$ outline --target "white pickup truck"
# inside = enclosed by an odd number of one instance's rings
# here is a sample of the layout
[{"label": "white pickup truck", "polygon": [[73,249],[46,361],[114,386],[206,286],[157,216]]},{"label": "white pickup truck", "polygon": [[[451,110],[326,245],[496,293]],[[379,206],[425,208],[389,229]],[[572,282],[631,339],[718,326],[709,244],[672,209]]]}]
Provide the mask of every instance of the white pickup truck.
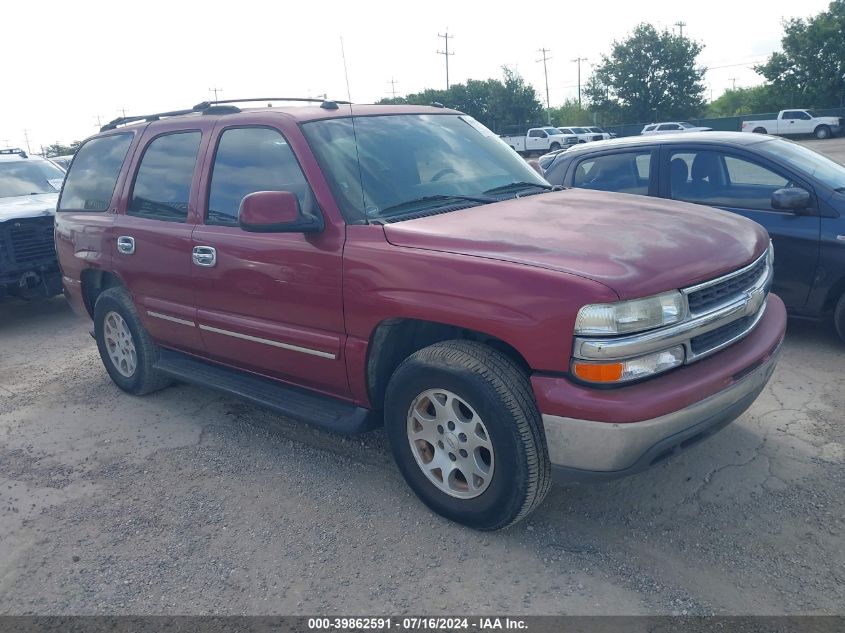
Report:
[{"label": "white pickup truck", "polygon": [[826,139],[838,134],[842,131],[842,120],[837,117],[818,117],[810,110],[793,109],[780,111],[777,118],[772,120],[756,120],[742,121],[741,132],[761,133],[775,135],[789,135],[810,134],[814,135],[819,139]]},{"label": "white pickup truck", "polygon": [[550,126],[546,127],[529,129],[525,135],[501,135],[502,140],[509,145],[520,154],[528,154],[535,153],[544,154],[548,152],[570,147],[578,143],[578,136],[564,134],[556,128]]}]

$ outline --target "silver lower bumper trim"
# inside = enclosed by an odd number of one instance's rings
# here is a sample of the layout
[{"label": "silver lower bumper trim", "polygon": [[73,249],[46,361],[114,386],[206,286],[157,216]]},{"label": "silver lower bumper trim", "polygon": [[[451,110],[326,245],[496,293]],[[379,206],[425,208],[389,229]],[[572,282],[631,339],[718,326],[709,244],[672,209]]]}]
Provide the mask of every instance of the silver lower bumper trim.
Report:
[{"label": "silver lower bumper trim", "polygon": [[[684,448],[688,441],[690,446],[698,436],[718,429],[735,419],[746,410],[765,386],[774,370],[781,349],[777,349],[766,361],[726,389],[685,408],[653,419],[631,423],[609,423],[542,414],[551,465],[568,470],[607,475],[627,475],[647,468],[666,452]],[[567,480],[580,477],[562,477]]]}]

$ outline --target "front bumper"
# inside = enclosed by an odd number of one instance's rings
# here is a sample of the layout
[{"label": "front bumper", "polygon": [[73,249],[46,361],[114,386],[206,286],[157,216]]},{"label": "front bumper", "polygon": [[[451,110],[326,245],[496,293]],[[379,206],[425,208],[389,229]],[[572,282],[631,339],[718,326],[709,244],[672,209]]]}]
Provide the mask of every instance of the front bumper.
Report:
[{"label": "front bumper", "polygon": [[[765,317],[745,339],[704,360],[642,383],[616,389],[591,389],[557,378],[553,390],[549,378],[532,378],[540,406],[554,479],[563,482],[616,478],[639,472],[687,448],[724,427],[744,412],[762,391],[774,371],[785,329],[785,312],[782,301],[770,294]],[[557,406],[552,410],[551,395],[561,405],[568,394],[568,416]]]}]

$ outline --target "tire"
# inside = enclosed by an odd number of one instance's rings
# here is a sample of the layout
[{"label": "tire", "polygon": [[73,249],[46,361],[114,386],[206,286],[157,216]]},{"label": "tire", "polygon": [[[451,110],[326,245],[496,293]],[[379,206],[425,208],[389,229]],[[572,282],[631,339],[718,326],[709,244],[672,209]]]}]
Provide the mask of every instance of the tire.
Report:
[{"label": "tire", "polygon": [[[495,530],[507,527],[523,519],[541,503],[550,488],[551,470],[542,423],[526,373],[508,358],[489,347],[476,342],[453,340],[434,344],[411,355],[397,368],[388,385],[385,404],[386,431],[396,463],[409,486],[430,509],[446,518],[478,530]],[[412,445],[412,438],[420,425],[420,415],[430,416],[428,423],[435,425],[442,423],[442,428],[432,428],[429,436],[441,446],[419,440]],[[423,469],[425,456],[444,464],[455,463],[450,475],[437,477],[437,469]],[[442,416],[433,416],[435,399],[440,403]],[[490,450],[476,445],[486,443]],[[483,478],[471,473],[474,468]]]},{"label": "tire", "polygon": [[753,129],[753,133],[762,134],[767,134],[767,130],[764,128],[760,127]]},{"label": "tire", "polygon": [[814,134],[816,138],[822,140],[830,138],[832,134],[830,127],[826,125],[820,125],[815,129]]},{"label": "tire", "polygon": [[834,323],[838,334],[841,340],[845,343],[845,294],[843,294],[838,301],[837,305],[834,312]]},{"label": "tire", "polygon": [[[158,356],[158,349],[141,323],[131,298],[124,288],[110,288],[99,295],[94,306],[94,333],[101,359],[109,375],[115,384],[123,390],[134,395],[143,395],[164,388],[173,381],[153,368]],[[118,341],[114,334],[124,332],[124,338]],[[119,348],[117,352],[110,352],[111,349]],[[117,362],[115,356],[122,360]]]},{"label": "tire", "polygon": [[550,145],[549,151],[556,151],[560,149],[561,147],[560,143],[554,142]]}]

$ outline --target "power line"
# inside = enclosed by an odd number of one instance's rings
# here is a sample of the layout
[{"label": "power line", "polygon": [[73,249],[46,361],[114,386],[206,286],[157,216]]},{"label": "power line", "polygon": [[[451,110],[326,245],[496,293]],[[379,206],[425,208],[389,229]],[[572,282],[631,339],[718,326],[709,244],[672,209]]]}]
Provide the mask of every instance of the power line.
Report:
[{"label": "power line", "polygon": [[587,61],[587,58],[581,58],[579,57],[570,61],[577,63],[578,73],[578,101],[579,109],[581,109],[581,61]]},{"label": "power line", "polygon": [[547,64],[547,60],[552,58],[547,56],[547,53],[550,52],[550,49],[542,48],[538,50],[541,52],[543,56],[541,60],[537,60],[538,63],[542,61],[544,70],[545,83],[547,102],[547,121],[550,126],[551,123],[550,107],[549,88],[548,81]]},{"label": "power line", "polygon": [[449,39],[451,39],[455,36],[449,35],[448,28],[445,34],[439,34],[438,32],[438,37],[443,38],[445,43],[444,51],[437,50],[437,54],[441,54],[445,56],[446,66],[446,90],[448,91],[450,86],[449,77],[449,56],[456,54],[453,52],[449,53]]}]

